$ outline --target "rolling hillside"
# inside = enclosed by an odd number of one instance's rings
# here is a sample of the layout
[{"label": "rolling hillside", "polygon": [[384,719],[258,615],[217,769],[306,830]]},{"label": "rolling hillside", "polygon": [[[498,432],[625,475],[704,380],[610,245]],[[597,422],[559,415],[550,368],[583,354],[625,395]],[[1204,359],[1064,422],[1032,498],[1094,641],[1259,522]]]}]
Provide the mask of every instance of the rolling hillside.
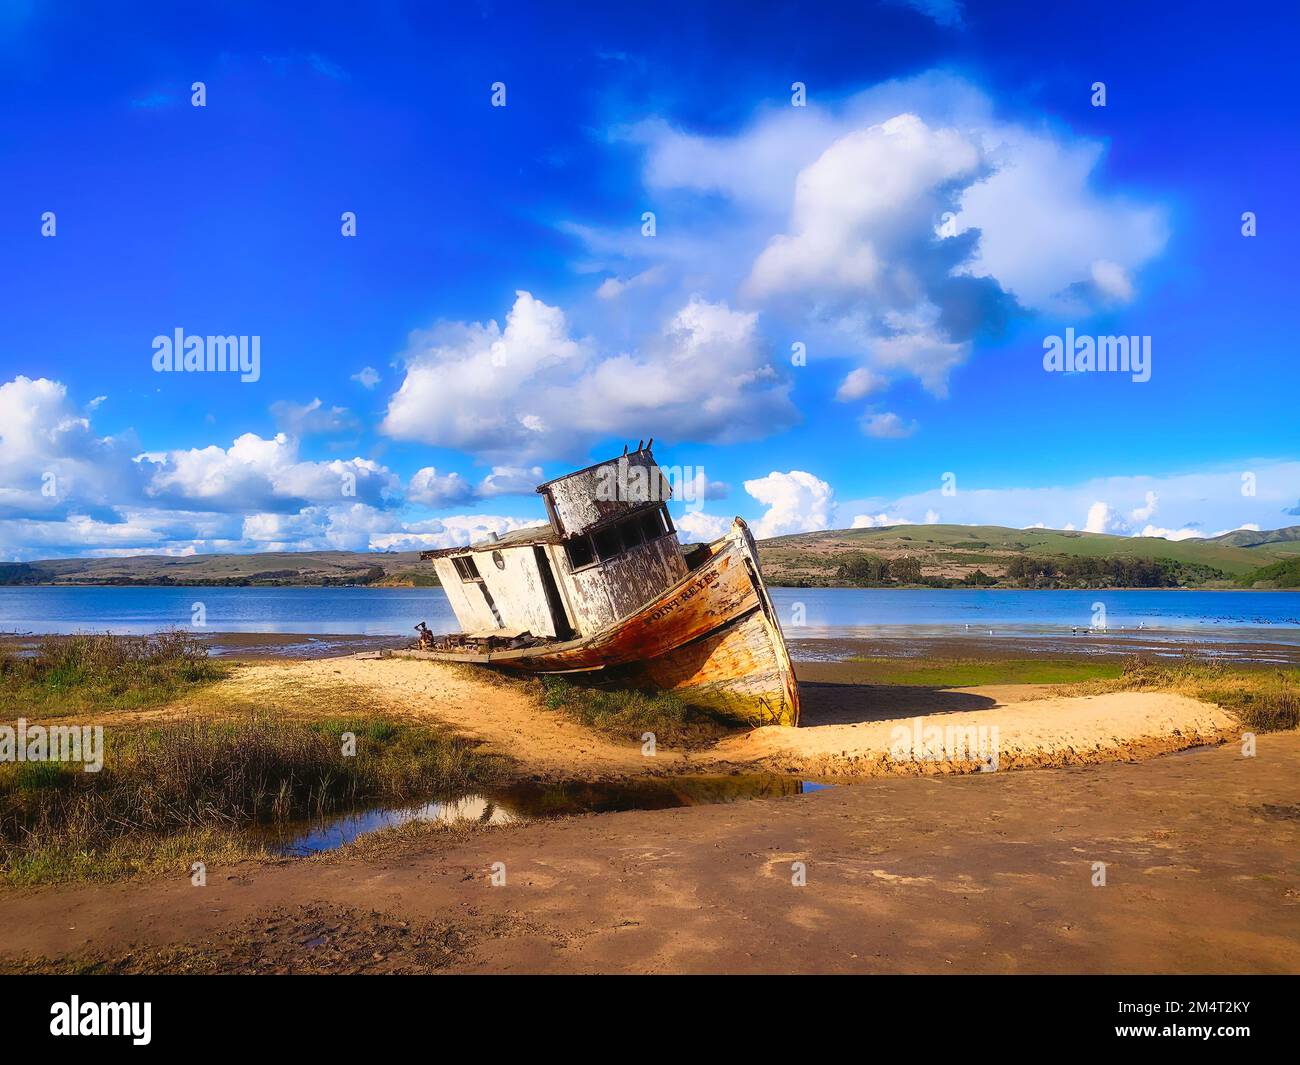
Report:
[{"label": "rolling hillside", "polygon": [[436,584],[429,564],[420,562],[418,552],[375,553],[330,551],[324,552],[196,555],[181,557],[149,555],[106,558],[79,558],[0,564],[0,584],[211,585],[347,585]]},{"label": "rolling hillside", "polygon": [[[1266,532],[1236,532],[1212,539],[1173,541],[1043,529],[1013,529],[995,526],[910,525],[868,529],[809,532],[762,541],[759,545],[765,576],[774,585],[827,586],[865,583],[837,575],[847,562],[915,560],[920,566],[920,580],[905,578],[900,583],[939,584],[961,582],[1022,587],[1070,586],[1074,583],[1117,583],[1116,575],[1141,571],[1141,563],[1160,563],[1169,579],[1162,583],[1209,587],[1248,586],[1257,570],[1300,557],[1300,526]],[[329,551],[323,552],[59,559],[0,565],[0,584],[342,585],[436,585],[431,566],[420,562],[417,552],[374,553]],[[905,562],[895,568],[902,574],[916,565]],[[897,574],[879,583],[898,584]],[[1043,577],[1044,569],[1065,572]],[[1102,576],[1085,576],[1100,567]]]},{"label": "rolling hillside", "polygon": [[[847,583],[836,575],[842,563],[862,552],[888,562],[909,557],[919,561],[924,580],[969,580],[977,570],[1000,583],[1022,586],[1022,581],[1007,576],[1014,560],[1096,560],[1100,563],[1132,561],[1166,561],[1186,585],[1227,587],[1261,567],[1295,556],[1300,550],[1300,526],[1264,533],[1234,533],[1213,539],[1175,541],[1045,529],[1013,529],[995,526],[910,525],[865,529],[812,532],[764,540],[759,547],[766,577],[773,584],[826,586]],[[1265,537],[1254,546],[1242,546],[1234,537]]]},{"label": "rolling hillside", "polygon": [[1247,530],[1239,530],[1223,534],[1205,542],[1222,544],[1227,546],[1250,547],[1268,546],[1276,552],[1300,554],[1300,525],[1280,529],[1259,531]]}]

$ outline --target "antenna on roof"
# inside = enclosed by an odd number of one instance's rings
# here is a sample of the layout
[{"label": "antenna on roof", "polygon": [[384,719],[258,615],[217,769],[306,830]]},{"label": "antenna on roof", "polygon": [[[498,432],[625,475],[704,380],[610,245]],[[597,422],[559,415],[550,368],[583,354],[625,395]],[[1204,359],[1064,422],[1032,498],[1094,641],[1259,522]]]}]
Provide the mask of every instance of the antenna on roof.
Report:
[{"label": "antenna on roof", "polygon": [[623,454],[625,457],[628,453],[628,445],[625,443]]},{"label": "antenna on roof", "polygon": [[644,439],[640,439],[638,443],[637,451],[639,452],[643,449],[644,443]]},{"label": "antenna on roof", "polygon": [[654,439],[652,436],[647,443],[646,448],[648,450],[652,448]]}]

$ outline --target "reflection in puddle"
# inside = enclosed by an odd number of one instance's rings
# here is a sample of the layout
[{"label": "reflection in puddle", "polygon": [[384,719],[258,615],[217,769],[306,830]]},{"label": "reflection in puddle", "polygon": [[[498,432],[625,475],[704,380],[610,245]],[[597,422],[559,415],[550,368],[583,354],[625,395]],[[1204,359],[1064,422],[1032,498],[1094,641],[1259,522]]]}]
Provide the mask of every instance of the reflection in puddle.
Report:
[{"label": "reflection in puddle", "polygon": [[592,813],[662,809],[812,793],[833,786],[774,774],[745,774],[733,776],[703,776],[616,782],[568,782],[549,784],[525,781],[497,789],[414,805],[380,806],[307,822],[295,822],[267,830],[273,849],[285,855],[304,856],[342,847],[366,833],[414,822],[508,824],[527,819],[538,819]]}]

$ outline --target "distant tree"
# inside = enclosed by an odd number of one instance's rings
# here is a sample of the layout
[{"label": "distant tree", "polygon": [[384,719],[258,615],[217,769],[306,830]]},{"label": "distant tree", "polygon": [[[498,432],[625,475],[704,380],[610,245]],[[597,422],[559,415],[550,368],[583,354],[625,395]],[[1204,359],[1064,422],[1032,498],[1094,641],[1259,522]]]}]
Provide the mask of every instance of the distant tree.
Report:
[{"label": "distant tree", "polygon": [[898,583],[913,584],[920,583],[922,578],[922,570],[920,560],[910,555],[889,561],[889,573]]},{"label": "distant tree", "polygon": [[1257,569],[1240,579],[1239,583],[1246,587],[1252,587],[1257,581],[1266,587],[1285,589],[1300,588],[1300,557],[1288,559]]},{"label": "distant tree", "polygon": [[890,575],[890,564],[877,556],[862,552],[852,552],[842,556],[836,571],[837,580],[847,583],[862,586],[878,585],[887,581]]}]

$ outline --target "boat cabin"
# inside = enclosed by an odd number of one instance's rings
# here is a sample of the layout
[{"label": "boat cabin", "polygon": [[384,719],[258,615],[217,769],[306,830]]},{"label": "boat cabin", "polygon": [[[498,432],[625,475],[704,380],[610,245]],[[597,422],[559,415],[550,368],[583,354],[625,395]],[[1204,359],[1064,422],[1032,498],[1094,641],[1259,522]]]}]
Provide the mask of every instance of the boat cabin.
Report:
[{"label": "boat cabin", "polygon": [[647,446],[539,485],[549,522],[464,547],[423,552],[421,558],[431,559],[465,637],[478,640],[575,639],[588,636],[635,611],[683,578],[689,569],[666,505],[672,491]]}]

